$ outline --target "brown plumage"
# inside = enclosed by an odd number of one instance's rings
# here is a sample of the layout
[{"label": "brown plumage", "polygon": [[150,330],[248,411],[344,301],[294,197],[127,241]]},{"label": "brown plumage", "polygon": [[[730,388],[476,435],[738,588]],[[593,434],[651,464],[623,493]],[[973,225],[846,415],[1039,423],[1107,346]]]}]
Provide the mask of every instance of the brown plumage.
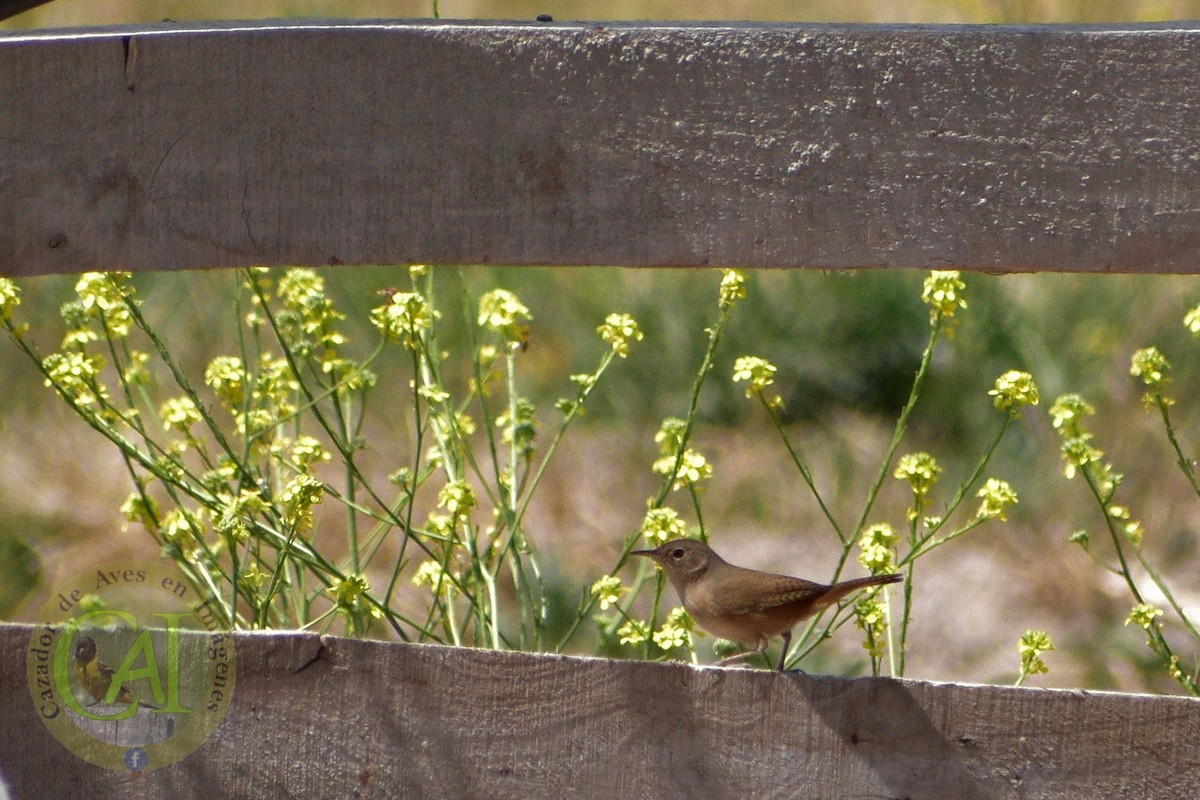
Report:
[{"label": "brown plumage", "polygon": [[902,581],[902,574],[893,574],[854,579],[827,585],[789,576],[752,570],[729,564],[707,545],[697,540],[676,539],[651,550],[635,551],[630,554],[649,557],[661,566],[678,594],[684,608],[701,628],[715,635],[751,646],[756,649],[723,660],[717,663],[731,663],[765,651],[774,636],[783,636],[783,649],[778,668],[782,671],[795,624],[817,613],[858,589]]}]

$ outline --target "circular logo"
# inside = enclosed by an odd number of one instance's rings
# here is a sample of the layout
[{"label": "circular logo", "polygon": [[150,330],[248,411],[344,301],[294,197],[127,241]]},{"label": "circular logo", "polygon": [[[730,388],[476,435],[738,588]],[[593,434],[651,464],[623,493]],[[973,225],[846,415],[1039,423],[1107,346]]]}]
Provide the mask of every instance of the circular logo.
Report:
[{"label": "circular logo", "polygon": [[58,589],[42,609],[30,641],[27,662],[28,681],[35,708],[51,733],[75,755],[99,766],[118,771],[137,773],[172,764],[196,749],[215,730],[231,703],[235,676],[234,642],[226,626],[179,569],[165,562],[123,561],[101,565],[82,573]]}]

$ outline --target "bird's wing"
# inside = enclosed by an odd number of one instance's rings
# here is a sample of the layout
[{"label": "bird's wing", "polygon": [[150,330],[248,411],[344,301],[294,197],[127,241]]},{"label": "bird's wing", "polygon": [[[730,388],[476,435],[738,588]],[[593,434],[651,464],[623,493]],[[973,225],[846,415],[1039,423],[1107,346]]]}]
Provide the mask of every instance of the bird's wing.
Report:
[{"label": "bird's wing", "polygon": [[97,659],[94,663],[99,676],[110,682],[115,673],[115,670],[103,662]]},{"label": "bird's wing", "polygon": [[[799,578],[749,570],[739,570],[737,574],[732,574],[713,588],[714,594],[720,598],[721,605],[726,612],[732,614],[748,614],[761,612],[819,594],[826,590],[827,586]],[[753,577],[752,581],[744,580]]]}]

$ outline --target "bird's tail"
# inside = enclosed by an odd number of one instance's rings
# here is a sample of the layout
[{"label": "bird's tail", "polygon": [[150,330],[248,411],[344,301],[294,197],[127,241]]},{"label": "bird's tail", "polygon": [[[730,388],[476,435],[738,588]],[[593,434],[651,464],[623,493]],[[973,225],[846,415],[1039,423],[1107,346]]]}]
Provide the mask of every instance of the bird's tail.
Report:
[{"label": "bird's tail", "polygon": [[848,580],[837,584],[839,586],[846,586],[851,590],[864,587],[891,584],[903,581],[903,575],[899,573],[892,574],[880,575]]},{"label": "bird's tail", "polygon": [[846,580],[833,585],[826,595],[827,603],[832,603],[859,589],[875,586],[897,583],[903,580],[903,575],[898,573]]}]

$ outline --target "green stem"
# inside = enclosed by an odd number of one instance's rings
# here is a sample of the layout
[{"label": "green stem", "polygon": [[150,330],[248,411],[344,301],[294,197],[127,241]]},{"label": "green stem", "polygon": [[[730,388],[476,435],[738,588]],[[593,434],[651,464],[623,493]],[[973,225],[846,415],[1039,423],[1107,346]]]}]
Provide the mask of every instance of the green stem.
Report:
[{"label": "green stem", "polygon": [[[648,505],[650,509],[661,508],[673,486],[689,442],[698,408],[698,400],[705,380],[712,367],[716,348],[719,342],[721,331],[729,315],[730,305],[721,305],[716,323],[710,330],[705,352],[692,387],[684,429],[672,469],[663,479],[659,489]],[[595,593],[589,593],[568,629],[555,648],[555,652],[561,652],[571,640],[582,624],[590,615],[597,601]],[[623,567],[640,536],[640,532],[636,532],[627,539],[620,555],[610,574],[614,574]],[[628,600],[630,606],[636,598],[644,582],[642,578],[652,567],[648,565],[640,568],[635,590],[631,591]],[[656,607],[664,585],[661,580],[657,584],[655,603]]]},{"label": "green stem", "polygon": [[1155,394],[1155,401],[1160,413],[1168,439],[1176,456],[1176,463],[1184,474],[1196,494],[1200,497],[1200,484],[1191,460],[1185,456],[1177,439],[1169,414],[1169,404],[1166,398],[1160,394]]},{"label": "green stem", "polygon": [[791,443],[784,430],[779,416],[776,411],[760,392],[758,397],[793,461],[824,515],[837,535],[843,546],[847,545],[848,540],[817,488],[811,472],[803,460],[797,448]]},{"label": "green stem", "polygon": [[[931,322],[929,338],[920,362],[907,400],[899,416],[886,452],[875,478],[868,492],[867,500],[854,528],[854,536],[858,535],[863,529],[881,489],[889,473],[897,449],[907,429],[907,424],[921,393],[938,339],[942,329],[942,319],[939,315]],[[847,548],[834,573],[833,580],[837,580],[850,552]]]},{"label": "green stem", "polygon": [[[889,472],[897,449],[907,429],[907,424],[921,393],[944,322],[941,316],[931,317],[929,337],[913,381],[908,398],[897,420],[890,442],[875,478],[871,485],[862,511],[854,527],[852,537],[846,538],[839,533],[843,547],[830,582],[837,582],[849,559],[855,540],[862,531]],[[791,658],[787,659],[785,666],[795,666],[815,645],[804,647],[825,615],[821,613],[811,618],[798,638]],[[831,634],[828,624],[815,643],[822,641]]]},{"label": "green stem", "polygon": [[[1121,537],[1109,509],[1109,504],[1102,494],[1091,469],[1086,468],[1081,471],[1089,488],[1100,507],[1120,565],[1120,574],[1138,605],[1146,605],[1145,601],[1133,578],[1121,541]],[[1146,630],[1151,646],[1168,668],[1177,660],[1161,629],[1152,623]],[[1176,677],[1179,683],[1193,696],[1200,694],[1200,687],[1180,670]]]}]

